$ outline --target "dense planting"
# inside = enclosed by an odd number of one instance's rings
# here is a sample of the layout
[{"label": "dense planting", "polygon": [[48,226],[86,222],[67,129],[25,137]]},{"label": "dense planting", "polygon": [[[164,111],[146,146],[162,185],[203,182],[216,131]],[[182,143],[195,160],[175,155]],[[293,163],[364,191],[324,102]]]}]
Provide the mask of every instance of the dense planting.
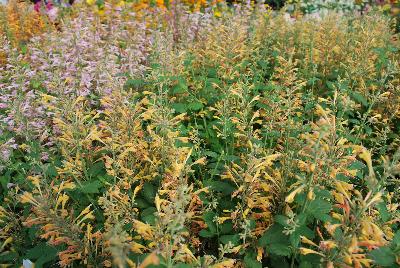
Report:
[{"label": "dense planting", "polygon": [[339,16],[333,14],[320,19],[300,18],[295,20],[271,11],[264,5],[229,7],[222,5],[197,12],[190,7],[173,2],[170,9],[155,6],[135,12],[123,5],[108,6],[104,14],[93,13],[93,8],[81,6],[69,12],[54,25],[39,17],[35,21],[44,27],[23,33],[32,39],[19,44],[14,34],[0,35],[0,227],[0,264],[12,267],[32,262],[37,267],[196,267],[397,267],[400,263],[399,195],[400,151],[400,45],[389,18],[379,14]]}]

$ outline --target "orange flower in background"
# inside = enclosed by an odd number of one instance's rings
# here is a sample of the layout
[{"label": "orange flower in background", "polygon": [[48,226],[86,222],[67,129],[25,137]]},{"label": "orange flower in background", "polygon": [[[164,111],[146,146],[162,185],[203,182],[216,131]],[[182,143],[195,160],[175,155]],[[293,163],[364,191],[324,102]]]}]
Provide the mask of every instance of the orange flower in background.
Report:
[{"label": "orange flower in background", "polygon": [[46,26],[45,22],[42,17],[39,13],[33,11],[27,3],[23,2],[18,2],[14,0],[10,0],[5,7],[0,7],[0,20],[4,26],[0,30],[0,35],[6,35],[11,42],[12,45],[15,46],[27,41],[33,36],[43,32],[46,30]]},{"label": "orange flower in background", "polygon": [[164,0],[156,0],[156,3],[158,7],[164,7]]}]

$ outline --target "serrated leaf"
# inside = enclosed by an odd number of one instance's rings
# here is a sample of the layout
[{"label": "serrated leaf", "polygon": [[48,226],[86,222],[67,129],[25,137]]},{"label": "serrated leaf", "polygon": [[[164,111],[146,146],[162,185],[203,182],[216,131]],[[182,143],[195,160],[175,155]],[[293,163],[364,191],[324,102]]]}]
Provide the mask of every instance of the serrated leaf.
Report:
[{"label": "serrated leaf", "polygon": [[282,215],[276,215],[275,217],[275,221],[281,225],[283,226],[287,226],[287,222],[288,218],[286,216]]},{"label": "serrated leaf", "polygon": [[251,250],[247,251],[244,257],[244,263],[246,268],[262,268],[262,264],[257,259],[257,254],[254,250]]},{"label": "serrated leaf", "polygon": [[214,223],[214,219],[216,216],[215,212],[209,211],[203,215],[203,218],[207,226],[211,233],[215,234],[216,232],[217,234],[217,226],[215,222]]},{"label": "serrated leaf", "polygon": [[299,260],[300,264],[299,267],[301,266],[304,268],[310,268],[319,267],[320,265],[321,258],[319,255],[313,254],[310,254],[306,255],[301,255],[299,256]]},{"label": "serrated leaf", "polygon": [[395,255],[391,249],[389,247],[385,246],[386,247],[381,247],[370,252],[370,255],[377,265],[379,265],[385,267],[390,267],[394,265],[396,261],[396,259]]},{"label": "serrated leaf", "polygon": [[209,230],[204,229],[199,232],[200,237],[208,238],[212,238],[212,237],[216,236],[216,234],[209,231]]},{"label": "serrated leaf", "polygon": [[217,76],[217,70],[214,68],[208,68],[207,71],[207,76],[210,78],[216,78]]},{"label": "serrated leaf", "polygon": [[222,234],[228,234],[232,232],[233,230],[233,223],[229,220],[230,221],[225,221],[224,223],[219,226],[220,230],[219,233]]},{"label": "serrated leaf", "polygon": [[157,212],[157,209],[154,207],[149,207],[145,209],[144,209],[141,214],[141,218],[143,222],[153,225],[155,224],[156,216],[155,217],[155,212]]},{"label": "serrated leaf", "polygon": [[143,186],[142,193],[142,195],[147,202],[151,204],[153,203],[156,195],[157,190],[156,189],[154,185],[149,182],[145,182]]},{"label": "serrated leaf", "polygon": [[156,223],[156,219],[158,218],[154,215],[144,215],[146,216],[142,216],[141,218],[143,222],[151,225],[155,225]]},{"label": "serrated leaf", "polygon": [[329,89],[333,91],[337,88],[335,88],[335,83],[334,83],[330,81],[326,81],[326,84],[328,88]]},{"label": "serrated leaf", "polygon": [[7,184],[10,182],[11,178],[10,176],[0,176],[0,183],[4,191],[7,192],[8,190]]},{"label": "serrated leaf", "polygon": [[27,251],[25,256],[24,257],[25,259],[29,259],[33,261],[35,263],[35,267],[41,268],[39,267],[41,267],[45,264],[51,261],[56,260],[58,256],[57,255],[58,249],[43,242],[37,245],[33,248]]},{"label": "serrated leaf", "polygon": [[49,165],[45,171],[46,176],[50,177],[51,178],[56,177],[58,174],[57,170],[53,165]]},{"label": "serrated leaf", "polygon": [[187,92],[188,88],[187,84],[183,81],[180,81],[179,83],[175,85],[172,89],[172,93],[175,94],[181,94]]},{"label": "serrated leaf", "polygon": [[358,92],[354,91],[351,92],[351,97],[357,102],[361,104],[366,107],[368,107],[369,104],[367,100],[363,95]]},{"label": "serrated leaf", "polygon": [[269,252],[276,255],[281,256],[290,256],[291,254],[291,249],[287,246],[289,245],[283,244],[271,244],[267,249],[266,247],[267,252]]},{"label": "serrated leaf", "polygon": [[212,151],[205,151],[204,154],[213,158],[217,159],[219,156],[220,155]]},{"label": "serrated leaf", "polygon": [[210,187],[210,189],[214,191],[223,193],[225,195],[230,195],[236,188],[228,182],[222,181],[213,181],[209,183],[206,185]]},{"label": "serrated leaf", "polygon": [[125,90],[128,89],[136,89],[141,87],[145,85],[145,82],[141,79],[128,79],[125,83],[123,87]]},{"label": "serrated leaf", "polygon": [[271,266],[267,266],[273,268],[289,268],[291,267],[290,264],[286,258],[282,258],[281,256],[273,255],[271,255]]},{"label": "serrated leaf", "polygon": [[306,212],[311,215],[315,218],[324,221],[326,221],[330,219],[330,217],[328,214],[330,211],[332,207],[332,206],[328,201],[321,199],[316,199],[312,201],[311,201],[307,207]]},{"label": "serrated leaf", "polygon": [[200,110],[205,106],[200,102],[192,102],[190,103],[189,103],[187,107],[189,107],[187,108],[193,111],[197,111]]},{"label": "serrated leaf", "polygon": [[93,164],[88,170],[88,174],[93,177],[95,177],[103,173],[104,174],[106,173],[104,163],[100,161]]},{"label": "serrated leaf", "polygon": [[388,211],[386,205],[386,203],[385,202],[381,202],[377,204],[376,205],[377,210],[378,208],[380,219],[381,217],[382,221],[386,222],[386,221],[390,220],[391,216],[391,215]]},{"label": "serrated leaf", "polygon": [[220,239],[221,243],[226,244],[228,244],[230,241],[234,246],[235,244],[235,246],[239,244],[240,238],[238,234],[232,234],[228,235],[224,235],[220,236]]},{"label": "serrated leaf", "polygon": [[135,201],[136,206],[141,209],[143,209],[153,206],[145,200],[146,199],[140,198],[136,198]]},{"label": "serrated leaf", "polygon": [[19,257],[17,253],[18,252],[7,251],[2,253],[1,252],[0,258],[1,256],[0,260],[3,262],[10,262],[14,261]]},{"label": "serrated leaf", "polygon": [[284,228],[280,225],[275,223],[262,235],[258,241],[258,245],[262,246],[263,247],[267,247],[272,244],[277,244],[281,243],[288,242],[288,236],[287,236],[282,233],[283,229]]},{"label": "serrated leaf", "polygon": [[395,234],[392,240],[392,243],[396,245],[396,246],[400,246],[400,230],[398,230]]},{"label": "serrated leaf", "polygon": [[187,105],[183,103],[174,103],[173,102],[172,107],[177,113],[186,113],[187,109]]},{"label": "serrated leaf", "polygon": [[304,236],[311,240],[313,239],[315,235],[313,231],[306,226],[301,226],[297,228],[296,228],[294,232],[291,234],[290,235],[290,241],[292,246],[296,247],[299,245],[301,238],[301,236]]},{"label": "serrated leaf", "polygon": [[82,193],[93,194],[99,193],[99,189],[102,187],[102,183],[100,181],[96,180],[91,182],[82,183],[81,187],[79,187],[79,189]]}]

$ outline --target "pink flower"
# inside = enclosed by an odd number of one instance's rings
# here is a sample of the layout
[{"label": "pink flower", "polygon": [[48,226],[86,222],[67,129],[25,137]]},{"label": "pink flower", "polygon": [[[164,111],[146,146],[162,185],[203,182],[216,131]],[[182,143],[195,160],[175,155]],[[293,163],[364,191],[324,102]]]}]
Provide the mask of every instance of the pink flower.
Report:
[{"label": "pink flower", "polygon": [[48,11],[52,9],[53,7],[53,5],[51,1],[49,1],[48,3],[47,1],[46,8],[47,12]]},{"label": "pink flower", "polygon": [[41,155],[41,160],[43,161],[47,161],[49,158],[49,154],[46,152],[42,152]]},{"label": "pink flower", "polygon": [[38,12],[40,11],[41,3],[40,1],[34,4],[34,9],[37,13]]}]

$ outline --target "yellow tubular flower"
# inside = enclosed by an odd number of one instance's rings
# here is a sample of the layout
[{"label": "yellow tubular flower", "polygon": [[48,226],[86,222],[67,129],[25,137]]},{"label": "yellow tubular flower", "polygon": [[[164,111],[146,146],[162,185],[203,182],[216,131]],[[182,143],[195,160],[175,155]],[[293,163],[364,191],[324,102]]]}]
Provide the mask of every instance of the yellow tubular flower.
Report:
[{"label": "yellow tubular flower", "polygon": [[306,185],[303,185],[299,187],[293,191],[285,198],[285,202],[290,203],[292,203],[294,200],[294,196],[295,198],[296,194],[300,193],[304,190],[305,186]]}]

